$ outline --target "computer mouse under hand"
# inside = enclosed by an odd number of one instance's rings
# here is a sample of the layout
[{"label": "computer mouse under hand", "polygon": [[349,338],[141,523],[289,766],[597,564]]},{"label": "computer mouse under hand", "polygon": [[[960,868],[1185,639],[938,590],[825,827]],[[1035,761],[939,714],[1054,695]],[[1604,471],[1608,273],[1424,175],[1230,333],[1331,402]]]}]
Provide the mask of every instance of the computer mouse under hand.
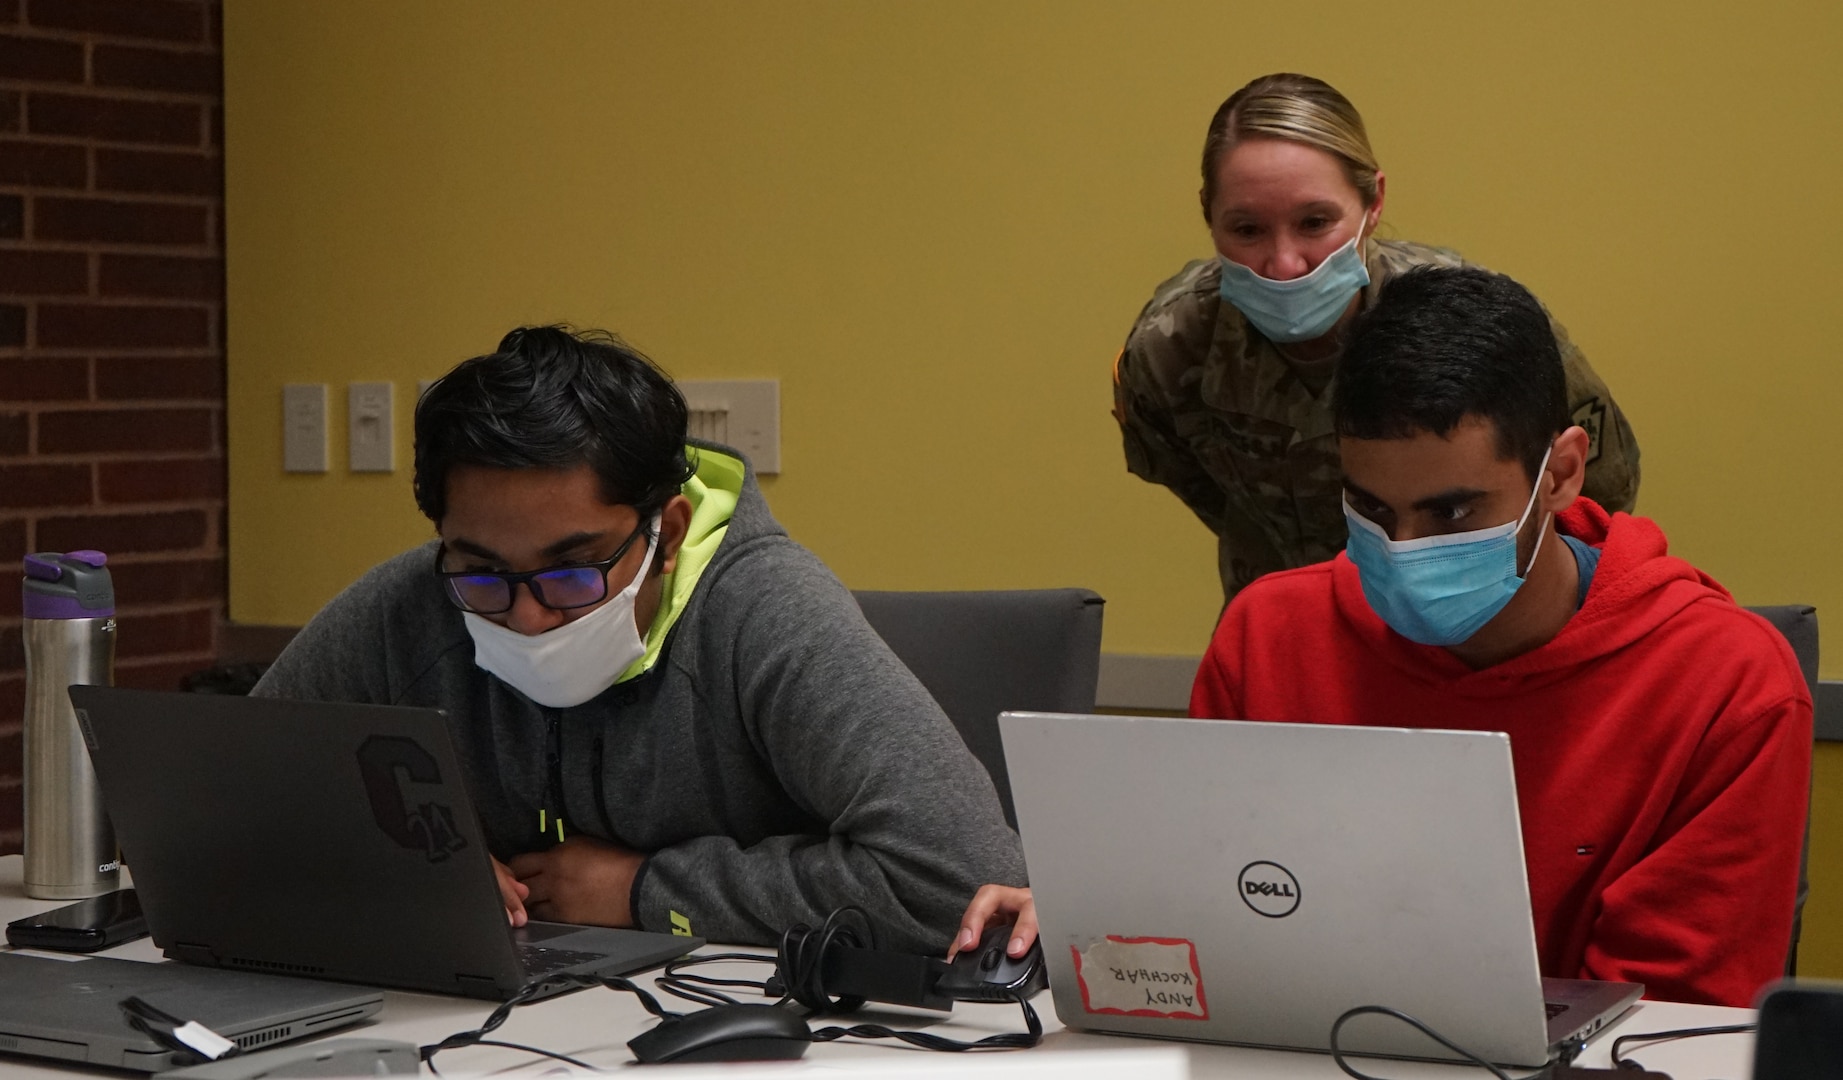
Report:
[{"label": "computer mouse under hand", "polygon": [[812,1041],[812,1032],[803,1018],[785,1007],[762,1004],[717,1005],[662,1023],[627,1042],[638,1063],[788,1060],[801,1058]]}]

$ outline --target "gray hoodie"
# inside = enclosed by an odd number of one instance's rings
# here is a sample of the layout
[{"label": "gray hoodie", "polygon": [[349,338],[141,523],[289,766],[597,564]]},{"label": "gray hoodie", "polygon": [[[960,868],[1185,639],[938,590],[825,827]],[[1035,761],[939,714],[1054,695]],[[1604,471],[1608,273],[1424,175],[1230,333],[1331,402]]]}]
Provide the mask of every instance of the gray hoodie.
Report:
[{"label": "gray hoodie", "polygon": [[[443,708],[494,856],[502,859],[555,844],[557,815],[568,829],[648,853],[629,898],[636,926],[693,933],[715,941],[769,944],[794,923],[818,924],[832,908],[853,904],[868,913],[881,947],[922,952],[943,951],[971,894],[982,882],[1024,883],[1021,845],[1004,823],[993,785],[933,699],[868,626],[846,588],[773,520],[755,480],[734,450],[702,446],[699,477],[686,486],[735,498],[734,511],[712,531],[708,506],[693,514],[693,541],[702,526],[708,554],[701,567],[682,560],[666,590],[682,597],[668,632],[649,649],[647,668],[580,706],[554,710],[534,703],[475,665],[472,640],[434,575],[434,542],[382,563],[340,594],[301,631],[254,690],[264,696]],[[683,574],[697,574],[687,597]]]}]

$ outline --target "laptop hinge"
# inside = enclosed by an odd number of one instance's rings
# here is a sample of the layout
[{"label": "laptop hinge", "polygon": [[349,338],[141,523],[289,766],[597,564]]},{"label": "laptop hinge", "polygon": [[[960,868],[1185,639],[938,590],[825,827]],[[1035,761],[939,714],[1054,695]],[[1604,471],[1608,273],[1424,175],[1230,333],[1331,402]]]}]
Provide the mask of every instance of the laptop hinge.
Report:
[{"label": "laptop hinge", "polygon": [[467,997],[492,1000],[500,1000],[506,996],[495,979],[465,974],[456,974],[455,979],[459,993]]},{"label": "laptop hinge", "polygon": [[176,942],[164,950],[164,956],[190,964],[205,966],[221,966],[214,950],[209,945],[181,942]]}]

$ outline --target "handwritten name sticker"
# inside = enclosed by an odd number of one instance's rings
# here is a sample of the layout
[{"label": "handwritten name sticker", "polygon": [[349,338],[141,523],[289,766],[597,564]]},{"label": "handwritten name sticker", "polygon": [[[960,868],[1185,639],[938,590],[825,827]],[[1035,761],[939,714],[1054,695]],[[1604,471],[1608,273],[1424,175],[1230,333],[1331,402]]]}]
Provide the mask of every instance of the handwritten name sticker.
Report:
[{"label": "handwritten name sticker", "polygon": [[1126,937],[1111,935],[1082,949],[1071,946],[1084,1009],[1089,1013],[1197,1020],[1208,1019],[1208,1009],[1194,943],[1182,938]]}]

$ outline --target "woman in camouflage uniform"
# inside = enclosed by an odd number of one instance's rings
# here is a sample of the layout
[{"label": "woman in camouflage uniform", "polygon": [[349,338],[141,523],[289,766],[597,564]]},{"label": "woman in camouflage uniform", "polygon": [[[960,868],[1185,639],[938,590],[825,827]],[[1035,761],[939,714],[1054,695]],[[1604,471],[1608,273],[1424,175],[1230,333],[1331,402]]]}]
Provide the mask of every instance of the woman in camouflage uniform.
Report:
[{"label": "woman in camouflage uniform", "polygon": [[[1219,569],[1226,599],[1261,574],[1330,559],[1345,543],[1336,435],[1332,427],[1329,391],[1345,324],[1374,301],[1384,281],[1417,265],[1459,265],[1462,257],[1448,250],[1374,236],[1386,187],[1358,112],[1334,87],[1306,75],[1278,74],[1256,79],[1226,100],[1212,119],[1203,153],[1201,203],[1219,258],[1193,262],[1159,287],[1138,318],[1115,366],[1115,408],[1130,472],[1172,489],[1218,537]],[[1564,360],[1573,419],[1590,433],[1591,447],[1584,494],[1611,510],[1632,510],[1639,481],[1639,451],[1629,425],[1604,385],[1558,323],[1552,325]]]}]

